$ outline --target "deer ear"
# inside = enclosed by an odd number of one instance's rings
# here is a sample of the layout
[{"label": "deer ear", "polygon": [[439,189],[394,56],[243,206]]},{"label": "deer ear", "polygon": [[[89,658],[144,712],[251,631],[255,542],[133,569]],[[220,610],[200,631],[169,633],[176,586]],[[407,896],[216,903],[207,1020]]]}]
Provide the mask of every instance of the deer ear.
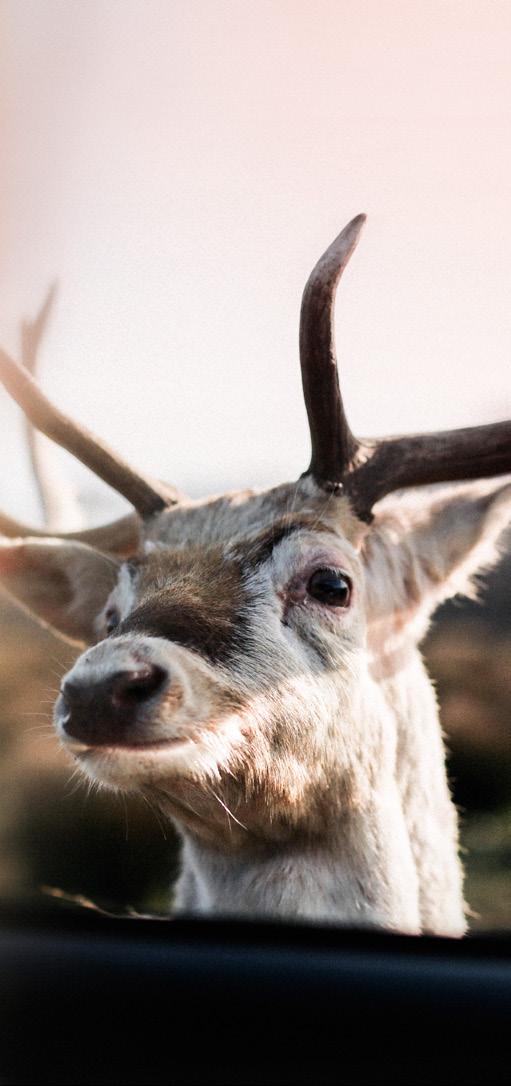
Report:
[{"label": "deer ear", "polygon": [[120,562],[82,543],[47,538],[0,541],[0,583],[13,598],[42,624],[51,628],[66,639],[74,642],[89,643],[96,640],[95,621],[116,582]]},{"label": "deer ear", "polygon": [[495,487],[495,482],[484,481],[470,486],[432,487],[382,505],[382,510],[365,537],[362,554],[367,572],[367,592],[369,621],[380,620],[392,616],[399,628],[415,622],[418,637],[424,633],[429,618],[439,603],[456,594],[474,595],[474,575],[490,568],[499,559],[498,540],[511,519],[511,484]]}]

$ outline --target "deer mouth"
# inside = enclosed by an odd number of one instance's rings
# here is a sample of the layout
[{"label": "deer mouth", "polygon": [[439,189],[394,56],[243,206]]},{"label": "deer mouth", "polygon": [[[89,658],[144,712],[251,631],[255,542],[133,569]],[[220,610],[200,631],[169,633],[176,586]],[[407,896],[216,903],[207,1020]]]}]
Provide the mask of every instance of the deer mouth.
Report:
[{"label": "deer mouth", "polygon": [[191,765],[196,761],[198,746],[191,737],[176,736],[156,741],[134,742],[110,741],[104,744],[95,744],[77,741],[65,742],[66,748],[78,764],[86,776],[105,785],[115,791],[138,791],[147,782],[152,782],[169,777],[179,777],[187,773]]},{"label": "deer mouth", "polygon": [[61,734],[62,743],[80,766],[85,775],[116,791],[138,791],[146,786],[153,787],[163,783],[192,775],[197,778],[207,777],[229,763],[235,750],[246,743],[237,717],[233,716],[221,722],[190,722],[188,734],[183,726],[182,733],[154,739],[142,740],[138,737],[105,736],[105,742],[97,742],[86,736],[75,738]]},{"label": "deer mouth", "polygon": [[83,758],[89,756],[121,752],[135,753],[150,752],[156,753],[171,748],[175,748],[186,745],[195,741],[191,736],[177,736],[161,740],[135,741],[127,742],[110,740],[104,743],[89,743],[78,740],[65,740],[65,745],[76,758]]}]

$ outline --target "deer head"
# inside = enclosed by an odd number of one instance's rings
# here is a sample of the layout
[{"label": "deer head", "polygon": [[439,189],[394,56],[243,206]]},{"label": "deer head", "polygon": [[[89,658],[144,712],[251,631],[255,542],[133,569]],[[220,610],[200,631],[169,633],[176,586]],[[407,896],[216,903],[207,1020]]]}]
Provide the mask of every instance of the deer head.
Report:
[{"label": "deer head", "polygon": [[[133,470],[105,445],[52,406],[26,371],[0,351],[0,376],[35,427],[72,453],[132,503],[135,514],[101,529],[49,538],[3,517],[0,573],[5,589],[38,618],[68,639],[89,645],[63,681],[54,714],[58,736],[87,776],[113,789],[141,791],[178,824],[186,845],[180,899],[183,906],[328,917],[411,930],[461,931],[464,925],[455,813],[449,797],[433,696],[415,649],[435,607],[448,596],[468,589],[473,572],[496,558],[496,542],[509,517],[511,487],[487,480],[511,471],[511,423],[372,441],[356,439],[348,426],[340,393],[333,335],[333,306],[337,283],[356,245],[365,216],[358,216],[343,230],[314,268],[303,295],[300,335],[302,378],[312,442],[311,465],[297,481],[261,493],[238,492],[195,502]],[[482,479],[467,486],[420,489],[425,484]]]}]

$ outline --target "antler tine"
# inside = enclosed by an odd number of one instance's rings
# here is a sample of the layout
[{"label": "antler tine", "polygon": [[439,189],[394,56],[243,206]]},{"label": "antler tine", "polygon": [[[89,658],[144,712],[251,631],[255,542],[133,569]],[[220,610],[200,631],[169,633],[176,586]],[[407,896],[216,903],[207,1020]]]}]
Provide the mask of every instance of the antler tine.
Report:
[{"label": "antler tine", "polygon": [[[25,417],[25,435],[34,479],[38,493],[45,525],[50,530],[57,530],[67,523],[83,524],[83,515],[74,490],[69,481],[57,472],[51,448],[44,444],[44,439],[35,429],[29,419]],[[50,286],[37,315],[32,319],[24,319],[21,323],[21,361],[32,377],[36,378],[39,362],[39,351],[51,314],[57,290],[57,283],[53,282]]]},{"label": "antler tine", "polygon": [[65,541],[78,541],[105,552],[121,557],[129,557],[136,553],[140,547],[141,525],[139,517],[133,512],[110,523],[96,527],[72,532],[55,532],[48,529],[36,529],[14,519],[0,511],[0,536],[8,538],[46,538],[59,539]]},{"label": "antler tine", "polygon": [[373,505],[386,495],[398,489],[441,482],[466,481],[511,473],[511,420],[502,422],[447,431],[388,438],[362,447],[367,459],[347,477],[345,487],[356,513],[363,519],[369,519]]},{"label": "antler tine", "polygon": [[376,441],[356,439],[349,428],[340,392],[333,331],[333,314],[336,286],[357,244],[366,215],[359,215],[348,224],[318,261],[305,287],[302,303],[300,329],[300,351],[303,387],[311,434],[312,456],[308,472],[323,489],[344,489],[360,519],[370,520],[373,505],[386,495],[398,489],[440,482],[471,480],[511,473],[511,421],[450,431],[387,438]]},{"label": "antler tine", "polygon": [[23,410],[34,426],[52,440],[67,450],[105,482],[122,495],[132,504],[142,518],[147,518],[176,501],[175,493],[171,488],[136,472],[101,440],[57,409],[46,397],[26,369],[13,361],[7,353],[0,349],[0,377],[7,390]]},{"label": "antler tine", "polygon": [[23,320],[21,326],[21,342],[23,363],[26,369],[35,377],[37,366],[37,358],[38,350],[51,314],[57,291],[57,284],[55,280],[50,286],[39,312],[33,321]]},{"label": "antler tine", "polygon": [[347,225],[325,252],[312,271],[303,293],[300,322],[300,354],[303,388],[311,435],[312,455],[307,474],[312,474],[319,485],[328,488],[341,482],[360,445],[349,428],[340,391],[335,348],[333,316],[336,288],[340,278],[357,244],[366,216],[361,213]]}]

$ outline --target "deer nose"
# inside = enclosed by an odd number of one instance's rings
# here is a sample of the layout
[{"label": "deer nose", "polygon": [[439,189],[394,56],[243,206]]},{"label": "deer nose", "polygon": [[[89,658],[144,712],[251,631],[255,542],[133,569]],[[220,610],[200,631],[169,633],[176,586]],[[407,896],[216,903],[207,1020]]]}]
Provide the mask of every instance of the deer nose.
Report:
[{"label": "deer nose", "polygon": [[72,673],[63,681],[56,709],[59,722],[66,735],[94,745],[105,745],[114,743],[135,741],[134,730],[141,724],[147,703],[160,692],[169,680],[169,672],[161,666],[147,662],[134,663],[130,666],[99,677],[75,678]]}]

